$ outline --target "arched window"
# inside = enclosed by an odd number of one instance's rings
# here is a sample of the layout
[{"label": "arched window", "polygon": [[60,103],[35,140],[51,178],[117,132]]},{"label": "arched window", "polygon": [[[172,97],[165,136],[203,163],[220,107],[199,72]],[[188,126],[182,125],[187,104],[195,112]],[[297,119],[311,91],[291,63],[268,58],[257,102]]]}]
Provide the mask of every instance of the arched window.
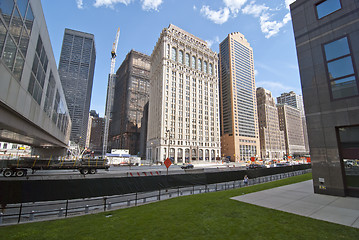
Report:
[{"label": "arched window", "polygon": [[200,70],[201,72],[202,68],[202,60],[200,59],[198,59],[198,66],[197,64],[198,70]]},{"label": "arched window", "polygon": [[207,63],[205,60],[204,63],[203,67],[204,73],[207,73]]},{"label": "arched window", "polygon": [[190,64],[190,55],[187,53],[186,52],[185,58],[185,62],[186,66],[188,66],[189,68]]},{"label": "arched window", "polygon": [[176,61],[177,57],[177,49],[174,47],[172,47],[172,60],[175,61]]},{"label": "arched window", "polygon": [[209,67],[209,74],[212,75],[213,73],[213,66],[210,62]]},{"label": "arched window", "polygon": [[196,57],[194,56],[192,56],[192,68],[195,69],[196,69]]},{"label": "arched window", "polygon": [[181,49],[179,52],[179,58],[178,59],[179,63],[183,64],[183,52]]}]

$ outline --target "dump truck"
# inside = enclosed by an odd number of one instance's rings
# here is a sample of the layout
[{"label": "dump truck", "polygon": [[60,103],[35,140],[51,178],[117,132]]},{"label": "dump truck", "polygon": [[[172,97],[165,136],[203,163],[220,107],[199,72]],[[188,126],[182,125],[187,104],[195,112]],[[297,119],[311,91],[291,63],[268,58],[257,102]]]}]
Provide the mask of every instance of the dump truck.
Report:
[{"label": "dump truck", "polygon": [[28,170],[30,170],[34,173],[39,170],[77,170],[84,175],[89,174],[93,174],[97,173],[97,170],[100,169],[108,170],[110,166],[107,163],[107,159],[95,158],[81,158],[73,160],[69,160],[65,158],[53,159],[49,158],[27,157],[19,157],[18,159],[14,159],[0,160],[0,174],[2,173],[4,177],[22,177],[27,175]]}]

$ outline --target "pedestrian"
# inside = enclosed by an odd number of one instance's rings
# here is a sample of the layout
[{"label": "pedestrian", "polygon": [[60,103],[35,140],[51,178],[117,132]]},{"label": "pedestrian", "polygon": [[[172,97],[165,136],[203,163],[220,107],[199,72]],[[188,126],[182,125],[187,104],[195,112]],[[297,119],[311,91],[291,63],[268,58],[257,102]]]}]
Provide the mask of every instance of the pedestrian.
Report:
[{"label": "pedestrian", "polygon": [[246,174],[244,177],[244,181],[243,179],[245,185],[247,186],[248,184],[248,176]]}]

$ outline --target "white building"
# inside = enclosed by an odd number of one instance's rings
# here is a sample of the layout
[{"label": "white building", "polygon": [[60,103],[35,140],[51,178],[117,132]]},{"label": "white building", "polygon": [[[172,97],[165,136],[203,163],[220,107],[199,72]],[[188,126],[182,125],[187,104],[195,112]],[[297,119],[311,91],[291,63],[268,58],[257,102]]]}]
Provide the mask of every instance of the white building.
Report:
[{"label": "white building", "polygon": [[213,161],[221,156],[220,139],[218,85],[218,58],[216,53],[209,49],[206,42],[171,24],[168,28],[163,30],[151,56],[151,64],[148,131],[147,142],[147,158],[154,162],[163,161],[169,156],[176,163],[196,161]]}]

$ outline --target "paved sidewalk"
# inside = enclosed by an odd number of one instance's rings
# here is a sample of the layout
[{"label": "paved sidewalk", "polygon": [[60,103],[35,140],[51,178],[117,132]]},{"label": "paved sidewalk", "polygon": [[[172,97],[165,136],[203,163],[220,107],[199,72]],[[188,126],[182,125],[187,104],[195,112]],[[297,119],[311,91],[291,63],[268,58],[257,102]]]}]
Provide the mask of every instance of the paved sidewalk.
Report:
[{"label": "paved sidewalk", "polygon": [[244,195],[240,196],[234,197],[232,199],[264,207],[270,208],[300,215],[312,218],[326,221],[349,226],[359,228],[359,198],[347,197],[339,197],[326,195],[314,194],[312,180],[284,186]]}]

